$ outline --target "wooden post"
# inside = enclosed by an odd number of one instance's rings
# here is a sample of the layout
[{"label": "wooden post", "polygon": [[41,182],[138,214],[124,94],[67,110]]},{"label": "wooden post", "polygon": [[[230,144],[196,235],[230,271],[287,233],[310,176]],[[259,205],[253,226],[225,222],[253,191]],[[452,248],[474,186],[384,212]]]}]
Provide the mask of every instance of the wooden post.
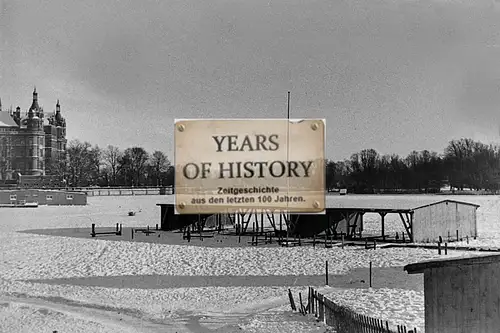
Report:
[{"label": "wooden post", "polygon": [[95,237],[96,236],[95,231],[95,224],[93,223],[91,227],[92,228],[91,235],[93,237]]},{"label": "wooden post", "polygon": [[289,290],[289,298],[292,311],[296,311],[296,308],[292,293],[291,292],[290,288]]},{"label": "wooden post", "polygon": [[469,244],[469,236],[468,235],[466,236],[467,244]]},{"label": "wooden post", "polygon": [[311,313],[311,287],[308,287],[308,299],[307,303],[306,308],[308,311],[308,313]]},{"label": "wooden post", "polygon": [[374,250],[376,250],[376,246],[377,242],[376,244],[376,239],[374,239]]},{"label": "wooden post", "polygon": [[448,243],[450,240],[450,232],[448,230]]},{"label": "wooden post", "polygon": [[342,249],[344,249],[344,234],[342,231],[341,237],[342,245]]},{"label": "wooden post", "polygon": [[301,236],[299,233],[298,238],[298,245],[301,246]]},{"label": "wooden post", "polygon": [[308,304],[309,314],[312,314],[313,312],[313,288],[311,287],[309,287],[310,295]]},{"label": "wooden post", "polygon": [[315,312],[314,313],[316,318],[318,315],[318,308],[319,304],[318,299],[317,292],[318,291],[314,290],[314,302],[315,306],[314,308]]},{"label": "wooden post", "polygon": [[439,243],[442,243],[442,238],[443,237],[439,236]]},{"label": "wooden post", "polygon": [[326,285],[328,286],[328,261],[326,261],[325,272]]},{"label": "wooden post", "polygon": [[279,216],[280,232],[280,236],[281,238],[282,230],[282,213],[280,212]]},{"label": "wooden post", "polygon": [[456,234],[457,242],[459,241],[459,230],[456,230]]},{"label": "wooden post", "polygon": [[119,223],[116,223],[116,235],[119,235]]},{"label": "wooden post", "polygon": [[402,239],[403,243],[407,242],[405,240],[405,234],[403,231],[402,235]]},{"label": "wooden post", "polygon": [[131,238],[133,241],[134,237],[134,230],[135,229],[131,228]]},{"label": "wooden post", "polygon": [[438,255],[441,255],[441,244],[442,243],[438,242]]},{"label": "wooden post", "polygon": [[385,241],[385,216],[386,214],[384,213],[379,214],[381,215],[381,219],[382,233],[382,240]]},{"label": "wooden post", "polygon": [[370,260],[369,267],[369,285],[371,289],[372,286],[372,263]]},{"label": "wooden post", "polygon": [[288,245],[289,237],[289,233],[288,224],[287,227],[286,238],[286,242],[287,246],[286,244],[287,248],[289,244]]},{"label": "wooden post", "polygon": [[445,252],[445,255],[447,255],[447,243],[445,243],[445,250],[444,248]]},{"label": "wooden post", "polygon": [[159,227],[157,223],[156,226],[156,230],[159,230]]}]

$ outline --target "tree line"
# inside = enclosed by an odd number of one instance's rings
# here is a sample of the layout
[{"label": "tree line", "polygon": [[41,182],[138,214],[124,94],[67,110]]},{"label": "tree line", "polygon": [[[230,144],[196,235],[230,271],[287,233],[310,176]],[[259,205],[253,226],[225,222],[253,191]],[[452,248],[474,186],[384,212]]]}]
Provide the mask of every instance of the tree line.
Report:
[{"label": "tree line", "polygon": [[97,145],[92,146],[88,141],[72,140],[67,144],[66,158],[46,166],[46,173],[64,178],[68,186],[75,187],[102,186],[166,186],[173,185],[174,175],[174,169],[165,153],[158,151],[148,153],[143,147],[133,147],[122,150],[112,144],[103,149]]},{"label": "tree line", "polygon": [[[466,188],[477,190],[498,191],[500,182],[500,147],[486,144],[466,138],[450,141],[442,153],[433,152],[427,150],[410,152],[406,157],[393,154],[380,155],[375,149],[365,149],[341,161],[325,160],[327,189],[347,188],[349,193],[385,193],[410,191],[427,193],[438,192],[445,186],[449,186],[453,189],[462,190]],[[111,145],[104,148],[77,140],[71,140],[67,146],[66,159],[47,166],[47,174],[58,175],[64,178],[69,186],[79,187],[92,186],[169,186],[174,184],[174,167],[166,155],[160,151],[149,153],[142,147],[134,147],[123,150]]]},{"label": "tree line", "polygon": [[445,186],[449,186],[453,190],[462,190],[466,189],[483,190],[495,192],[499,190],[500,176],[500,147],[493,145],[489,145],[466,138],[452,140],[441,154],[427,150],[410,152],[405,158],[395,154],[381,155],[374,149],[366,149],[354,154],[348,159],[341,161],[326,161],[326,185],[328,189],[339,188],[347,188],[350,193],[393,193],[410,191],[428,193],[438,192]]}]

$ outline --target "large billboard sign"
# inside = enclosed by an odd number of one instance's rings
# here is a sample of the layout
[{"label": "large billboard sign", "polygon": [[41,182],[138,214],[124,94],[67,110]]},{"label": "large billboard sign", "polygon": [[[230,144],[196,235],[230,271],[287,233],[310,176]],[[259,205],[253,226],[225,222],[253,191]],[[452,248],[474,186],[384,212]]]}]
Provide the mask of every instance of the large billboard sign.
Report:
[{"label": "large billboard sign", "polygon": [[322,213],[325,208],[325,172],[324,161],[325,139],[325,121],[321,119],[294,120],[282,119],[239,119],[219,120],[175,120],[175,204],[177,214],[198,214],[231,213],[253,210],[262,211],[287,211],[291,213]]}]

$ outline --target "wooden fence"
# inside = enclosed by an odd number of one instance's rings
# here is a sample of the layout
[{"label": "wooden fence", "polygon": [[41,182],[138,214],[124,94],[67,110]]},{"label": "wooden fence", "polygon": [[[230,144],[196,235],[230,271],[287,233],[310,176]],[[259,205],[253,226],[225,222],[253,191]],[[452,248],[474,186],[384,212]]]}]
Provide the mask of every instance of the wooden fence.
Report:
[{"label": "wooden fence", "polygon": [[[329,326],[334,327],[336,333],[396,333],[395,331],[390,329],[388,321],[384,321],[359,314],[344,306],[339,305],[325,297],[325,296],[310,287],[306,306],[303,305],[301,292],[299,295],[299,301],[298,310],[290,290],[289,291],[290,303],[293,311],[297,310],[304,315],[308,314],[313,314],[321,321]],[[409,330],[405,325],[397,325],[397,333],[413,333],[417,333],[417,329]]]}]

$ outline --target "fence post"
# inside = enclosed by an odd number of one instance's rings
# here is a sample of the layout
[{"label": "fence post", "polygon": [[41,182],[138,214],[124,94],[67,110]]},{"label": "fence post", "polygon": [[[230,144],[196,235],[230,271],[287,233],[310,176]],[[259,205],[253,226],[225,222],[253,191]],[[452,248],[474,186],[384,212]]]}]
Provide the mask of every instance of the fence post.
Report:
[{"label": "fence post", "polygon": [[289,290],[289,298],[292,311],[296,311],[296,308],[295,303],[293,297],[293,293],[292,295],[290,288]]},{"label": "fence post", "polygon": [[315,314],[315,292],[313,288],[311,286],[311,302],[312,306],[311,311],[312,314]]},{"label": "fence post", "polygon": [[326,261],[325,272],[326,285],[328,286],[328,261]]},{"label": "fence post", "polygon": [[91,236],[94,237],[95,237],[95,225],[96,224],[92,223],[92,227]]},{"label": "fence post", "polygon": [[318,293],[319,311],[319,320],[322,322],[324,322],[324,297],[323,295]]},{"label": "fence post", "polygon": [[369,267],[369,286],[371,289],[372,285],[372,263],[370,260]]}]

